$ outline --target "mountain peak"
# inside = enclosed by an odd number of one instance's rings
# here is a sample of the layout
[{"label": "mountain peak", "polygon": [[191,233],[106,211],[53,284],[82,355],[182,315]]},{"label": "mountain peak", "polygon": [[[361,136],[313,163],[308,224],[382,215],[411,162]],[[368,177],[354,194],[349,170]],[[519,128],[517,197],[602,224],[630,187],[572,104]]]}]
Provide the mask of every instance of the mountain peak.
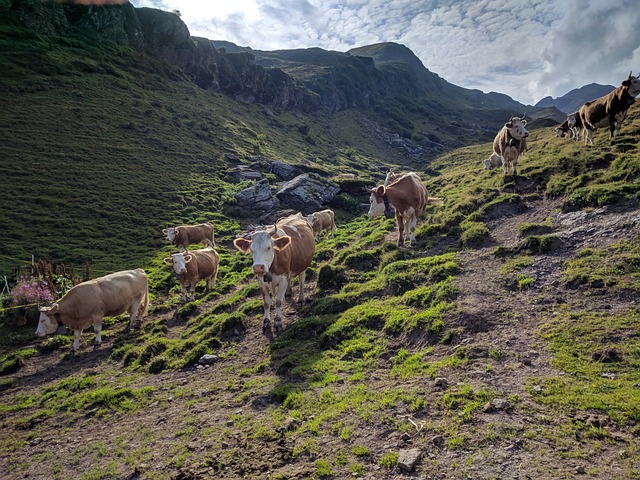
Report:
[{"label": "mountain peak", "polygon": [[409,48],[404,45],[392,42],[384,42],[351,49],[345,53],[355,56],[371,57],[376,64],[393,63],[406,63],[414,72],[423,72],[428,69],[424,66],[422,62]]}]

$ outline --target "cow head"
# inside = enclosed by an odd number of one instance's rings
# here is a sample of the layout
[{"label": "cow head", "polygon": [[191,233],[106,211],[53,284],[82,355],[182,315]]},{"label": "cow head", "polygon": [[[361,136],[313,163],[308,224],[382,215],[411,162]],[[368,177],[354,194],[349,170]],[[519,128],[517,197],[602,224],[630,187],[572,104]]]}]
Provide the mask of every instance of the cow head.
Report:
[{"label": "cow head", "polygon": [[162,230],[163,234],[165,234],[167,239],[171,242],[175,242],[174,241],[177,235],[178,228],[176,227],[170,227],[172,228],[167,228]]},{"label": "cow head", "polygon": [[170,257],[166,257],[164,260],[165,263],[172,265],[174,270],[176,274],[183,274],[187,272],[186,264],[190,262],[193,258],[191,254],[175,253]]},{"label": "cow head", "polygon": [[394,212],[393,207],[389,204],[388,199],[385,201],[386,190],[385,186],[381,185],[376,188],[371,189],[370,200],[370,208],[368,214],[369,217],[374,217],[379,216],[384,214],[387,218],[391,218],[394,216]]},{"label": "cow head", "polygon": [[640,76],[636,77],[632,76],[632,72],[630,72],[628,79],[622,82],[622,86],[629,88],[628,89],[628,94],[634,98],[640,94]]},{"label": "cow head", "polygon": [[316,221],[316,217],[313,216],[316,214],[309,214],[307,217],[307,221],[312,228],[314,223]]},{"label": "cow head", "polygon": [[512,117],[504,126],[509,130],[510,135],[515,139],[520,140],[529,136],[529,132],[525,128],[526,124],[527,124],[526,120],[522,119],[518,117]]},{"label": "cow head", "polygon": [[251,253],[253,258],[253,265],[252,267],[253,273],[261,277],[266,275],[271,267],[275,258],[275,252],[283,250],[289,246],[292,238],[286,235],[280,235],[275,229],[272,231],[260,230],[253,233],[247,238],[244,237],[235,239],[234,244],[239,251],[246,254]]},{"label": "cow head", "polygon": [[56,332],[58,325],[55,315],[58,311],[58,305],[57,303],[49,307],[39,307],[40,314],[38,326],[36,332],[35,332],[38,337],[42,337],[48,334]]}]

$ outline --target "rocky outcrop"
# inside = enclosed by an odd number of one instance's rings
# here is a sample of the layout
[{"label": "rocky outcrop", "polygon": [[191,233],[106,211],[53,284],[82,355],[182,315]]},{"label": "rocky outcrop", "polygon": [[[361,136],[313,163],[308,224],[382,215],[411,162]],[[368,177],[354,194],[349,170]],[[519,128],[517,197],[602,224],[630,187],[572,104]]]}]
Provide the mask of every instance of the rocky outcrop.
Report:
[{"label": "rocky outcrop", "polygon": [[340,187],[337,185],[324,179],[317,174],[313,173],[306,173],[296,177],[292,180],[286,183],[276,194],[281,203],[289,208],[302,211],[306,213],[318,210],[331,201],[340,192]]}]

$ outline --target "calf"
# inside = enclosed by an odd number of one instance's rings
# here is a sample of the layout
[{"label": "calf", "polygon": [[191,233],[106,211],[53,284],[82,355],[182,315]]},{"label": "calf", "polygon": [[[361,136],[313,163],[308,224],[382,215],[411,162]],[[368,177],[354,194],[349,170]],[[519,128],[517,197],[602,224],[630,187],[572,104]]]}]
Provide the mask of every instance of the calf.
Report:
[{"label": "calf", "polygon": [[576,123],[576,114],[570,114],[564,122],[560,126],[555,128],[556,137],[561,138],[567,136],[567,135],[574,136],[574,127]]},{"label": "calf", "polygon": [[517,161],[519,157],[526,149],[526,138],[530,135],[525,128],[527,122],[523,119],[512,116],[495,137],[493,144],[493,152],[491,156],[483,161],[485,169],[491,169],[495,168],[501,164],[505,175],[512,169],[513,175],[517,175]]},{"label": "calf", "polygon": [[[209,290],[214,288],[219,266],[219,255],[213,248],[206,248],[205,249],[195,250],[185,253],[176,253],[171,256],[164,259],[165,263],[172,265],[180,283],[182,296],[183,301],[194,300],[196,286],[201,280],[205,280]],[[186,293],[189,288],[190,294]]]},{"label": "calf", "polygon": [[395,214],[399,232],[397,242],[398,246],[403,246],[407,238],[410,242],[411,247],[416,245],[415,230],[418,219],[428,204],[437,203],[442,203],[442,199],[427,196],[427,191],[419,177],[415,172],[411,172],[397,175],[390,172],[384,184],[372,189],[370,195],[370,208],[368,213],[369,217],[384,215],[390,218]]},{"label": "calf", "polygon": [[616,135],[620,135],[620,130],[629,108],[635,101],[635,97],[640,94],[640,77],[633,77],[631,71],[627,80],[624,80],[620,86],[608,94],[597,99],[587,102],[581,106],[578,112],[583,128],[585,136],[585,144],[593,144],[592,133],[599,128],[609,126],[610,132],[610,137],[614,137],[614,129]]},{"label": "calf", "polygon": [[172,242],[181,252],[187,251],[190,245],[198,243],[213,248],[215,247],[214,234],[214,230],[212,225],[208,223],[202,223],[204,224],[192,225],[186,225],[168,228],[161,230],[168,240]]},{"label": "calf", "polygon": [[281,319],[281,308],[284,297],[289,287],[292,277],[298,276],[299,282],[299,303],[304,302],[304,284],[306,276],[306,270],[311,263],[315,250],[315,243],[312,229],[307,220],[296,214],[278,220],[272,229],[260,229],[234,240],[235,247],[242,253],[251,253],[253,257],[253,273],[257,276],[264,305],[263,332],[267,333],[271,329],[270,310],[272,302],[272,294],[275,299],[275,321],[274,325],[276,333],[282,326]]},{"label": "calf", "polygon": [[335,232],[337,228],[335,224],[334,215],[335,217],[333,210],[327,209],[322,211],[313,213],[308,216],[307,220],[312,228],[314,236],[317,240],[319,234],[323,231],[332,231],[332,237],[335,236]]},{"label": "calf", "polygon": [[72,350],[77,351],[79,347],[79,341],[82,331],[92,325],[96,334],[95,345],[101,344],[101,332],[103,317],[108,316],[113,316],[128,312],[129,320],[126,330],[147,315],[149,300],[147,274],[141,269],[117,272],[85,282],[79,284],[71,288],[63,297],[50,307],[41,307],[39,323],[35,334],[40,337],[56,332],[59,323],[63,324],[74,331],[75,338]]}]

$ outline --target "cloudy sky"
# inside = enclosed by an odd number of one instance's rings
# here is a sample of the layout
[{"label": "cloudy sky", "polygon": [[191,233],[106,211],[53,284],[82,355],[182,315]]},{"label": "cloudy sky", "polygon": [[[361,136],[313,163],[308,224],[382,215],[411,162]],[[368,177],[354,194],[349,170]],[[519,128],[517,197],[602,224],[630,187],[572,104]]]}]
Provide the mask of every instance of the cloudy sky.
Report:
[{"label": "cloudy sky", "polygon": [[170,11],[179,10],[191,34],[215,40],[223,40],[260,50],[290,49],[316,47],[343,52],[355,47],[382,42],[397,42],[410,48],[427,68],[449,82],[463,87],[505,93],[523,104],[534,104],[545,96],[559,97],[574,89],[590,83],[618,85],[628,76],[630,69],[637,75],[640,70],[640,4],[634,0],[132,0],[135,7],[147,6]]}]

